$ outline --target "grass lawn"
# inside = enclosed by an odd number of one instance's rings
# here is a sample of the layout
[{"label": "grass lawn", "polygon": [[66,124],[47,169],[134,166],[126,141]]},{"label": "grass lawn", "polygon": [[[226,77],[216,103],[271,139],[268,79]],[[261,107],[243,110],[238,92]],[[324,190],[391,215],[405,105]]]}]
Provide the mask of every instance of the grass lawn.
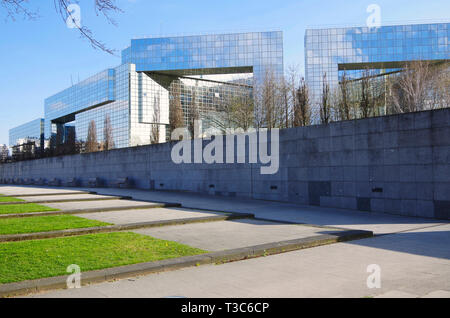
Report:
[{"label": "grass lawn", "polygon": [[0,205],[0,214],[12,214],[25,213],[42,212],[53,211],[57,211],[59,210],[33,203],[27,203],[27,204],[5,205]]},{"label": "grass lawn", "polygon": [[174,242],[161,240],[139,234],[127,232],[115,232],[71,237],[4,243],[0,243],[0,284],[64,275],[70,275],[65,271],[69,265],[74,264],[80,266],[82,272],[126,265],[207,253],[205,251]]},{"label": "grass lawn", "polygon": [[16,198],[10,197],[0,197],[0,202],[24,202],[24,200]]},{"label": "grass lawn", "polygon": [[[13,234],[33,233],[38,232],[45,232],[69,229],[85,228],[110,225],[111,224],[87,219],[71,215],[57,215],[55,216],[40,216],[25,218],[16,218],[0,219],[0,235]],[[4,255],[0,254],[0,258]]]}]

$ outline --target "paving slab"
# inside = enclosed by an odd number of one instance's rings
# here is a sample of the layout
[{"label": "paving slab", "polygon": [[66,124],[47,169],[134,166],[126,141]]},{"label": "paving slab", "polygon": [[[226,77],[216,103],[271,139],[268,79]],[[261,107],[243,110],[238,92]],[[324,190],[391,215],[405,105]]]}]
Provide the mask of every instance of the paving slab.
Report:
[{"label": "paving slab", "polygon": [[[235,198],[194,193],[184,192],[160,191],[153,191],[134,189],[99,188],[94,190],[102,194],[106,194],[127,196],[131,196],[135,199],[146,200],[150,201],[154,200],[180,203],[187,208],[197,208],[220,211],[243,213],[251,213],[260,218],[266,218],[272,220],[311,224],[362,230],[372,231],[376,234],[389,234],[418,229],[425,227],[441,225],[450,223],[447,221],[414,217],[410,217],[371,212],[363,212],[352,210],[299,205],[290,203],[257,200],[241,198]],[[87,188],[76,188],[79,190],[90,190]]]},{"label": "paving slab", "polygon": [[[177,296],[193,298],[216,297],[225,298],[332,297],[350,297],[355,298],[374,297],[394,291],[398,291],[421,297],[450,297],[450,252],[448,248],[450,240],[450,226],[439,226],[429,229],[382,236],[350,242],[340,243],[249,260],[218,265],[206,265],[169,272],[124,279],[87,286],[78,289],[53,291],[31,296],[35,297],[60,297],[64,298],[91,297],[95,298],[114,297],[164,297]],[[369,274],[366,268],[371,264],[378,264],[381,268],[381,289],[369,289],[366,284]],[[396,292],[390,296],[399,296]]]},{"label": "paving slab", "polygon": [[275,242],[291,240],[315,236],[325,234],[333,234],[342,231],[301,225],[294,225],[248,219],[246,220],[224,221],[209,223],[188,224],[176,226],[135,230],[134,232],[166,240],[174,241],[208,251],[219,251],[239,248]]},{"label": "paving slab", "polygon": [[[64,211],[83,210],[98,209],[121,208],[125,208],[130,209],[128,208],[134,207],[138,209],[140,207],[148,208],[148,206],[152,204],[152,202],[148,202],[127,200],[110,200],[106,201],[97,201],[75,202],[51,203],[46,204],[46,206]],[[158,203],[154,203],[156,205]]]},{"label": "paving slab", "polygon": [[17,196],[15,198],[21,199],[31,203],[36,202],[42,202],[42,203],[54,201],[82,201],[93,200],[91,201],[100,200],[119,199],[119,196],[102,195],[86,194],[82,194],[64,195],[48,195],[28,197],[27,196],[23,197]]},{"label": "paving slab", "polygon": [[29,195],[38,195],[61,194],[69,194],[76,193],[81,194],[93,191],[89,190],[71,189],[66,189],[46,187],[34,187],[4,186],[0,186],[0,194],[8,196]]},{"label": "paving slab", "polygon": [[81,217],[93,220],[96,220],[108,223],[120,225],[124,224],[146,222],[159,221],[176,220],[181,219],[200,218],[221,215],[225,213],[221,213],[209,211],[202,211],[180,208],[153,208],[151,209],[130,210],[124,211],[120,211],[97,213],[91,213],[80,215]]}]

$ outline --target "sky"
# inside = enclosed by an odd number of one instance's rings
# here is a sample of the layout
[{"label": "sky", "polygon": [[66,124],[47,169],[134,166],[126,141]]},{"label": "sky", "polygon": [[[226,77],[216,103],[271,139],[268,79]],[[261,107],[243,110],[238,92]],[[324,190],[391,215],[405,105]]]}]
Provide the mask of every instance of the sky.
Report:
[{"label": "sky", "polygon": [[44,99],[95,73],[121,64],[120,51],[129,45],[132,38],[160,35],[192,35],[198,33],[217,33],[282,30],[284,34],[284,54],[285,68],[296,65],[302,73],[304,69],[304,35],[306,29],[319,27],[360,26],[365,24],[368,17],[367,8],[374,3],[381,7],[381,24],[449,22],[450,1],[446,0],[314,0],[232,0],[222,1],[200,0],[115,0],[123,12],[114,14],[117,26],[110,24],[101,15],[96,15],[92,4],[95,0],[80,0],[81,24],[90,28],[96,37],[118,53],[114,56],[93,48],[87,41],[81,38],[75,29],[70,29],[55,12],[52,0],[29,0],[28,7],[39,15],[34,21],[18,16],[14,21],[7,17],[4,9],[0,6],[0,137],[0,144],[8,144],[8,129],[44,116]]}]

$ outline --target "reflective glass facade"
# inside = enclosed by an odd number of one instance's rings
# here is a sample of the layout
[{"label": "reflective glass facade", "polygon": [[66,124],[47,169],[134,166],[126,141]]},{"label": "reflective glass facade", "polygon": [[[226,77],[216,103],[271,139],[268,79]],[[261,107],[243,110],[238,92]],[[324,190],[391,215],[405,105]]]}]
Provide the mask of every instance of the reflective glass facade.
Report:
[{"label": "reflective glass facade", "polygon": [[122,52],[122,65],[99,73],[50,97],[45,100],[45,140],[58,144],[66,141],[75,129],[76,142],[84,143],[88,138],[89,126],[95,123],[97,143],[101,144],[105,139],[105,125],[110,124],[115,148],[120,148],[151,143],[155,125],[159,128],[159,142],[165,142],[168,136],[169,114],[170,103],[177,99],[181,105],[186,124],[192,113],[192,104],[199,110],[201,118],[218,110],[225,100],[235,96],[251,96],[253,83],[264,78],[267,71],[277,76],[283,76],[283,41],[282,32],[248,33],[141,39],[131,40],[131,46]]},{"label": "reflective glass facade", "polygon": [[39,148],[43,142],[44,130],[44,119],[37,119],[32,121],[9,130],[9,145],[12,146],[23,143],[27,141],[34,141]]},{"label": "reflective glass facade", "polygon": [[312,29],[306,31],[305,40],[305,51],[306,79],[311,91],[313,103],[316,108],[321,99],[323,84],[323,75],[327,74],[327,79],[331,87],[336,86],[344,71],[348,77],[357,78],[361,76],[361,71],[368,68],[380,73],[386,73],[390,71],[401,69],[406,61],[423,60],[445,60],[450,58],[450,23],[440,23],[438,24],[428,24],[385,26],[377,28],[357,27],[348,28]]},{"label": "reflective glass facade", "polygon": [[178,74],[188,75],[197,74],[216,74],[254,72],[255,80],[262,79],[268,70],[281,76],[283,72],[283,34],[279,31],[275,32],[261,32],[177,37],[136,39],[131,41],[131,46],[122,52],[122,63],[131,63],[136,64],[136,71],[174,71]]},{"label": "reflective glass facade", "polygon": [[[82,112],[77,112],[74,119],[75,121],[76,139],[83,142],[87,140],[88,130],[90,122],[95,121],[97,141],[101,143],[104,139],[104,125],[106,120],[109,119],[112,129],[112,134],[115,148],[129,147],[129,122],[130,114],[129,110],[130,100],[130,74],[134,74],[134,65],[126,64],[111,70],[108,70],[109,74],[114,74],[114,81],[110,80],[112,85],[108,97],[115,97],[105,104],[105,102],[101,102],[99,106],[91,108],[87,107]],[[100,92],[102,94],[106,93],[104,89],[105,72],[101,72],[100,83],[97,87],[101,87]],[[95,97],[86,96],[85,99],[89,101],[93,101]],[[46,124],[50,121],[46,116]],[[107,95],[100,95],[105,99]],[[94,93],[99,95],[99,92]]]}]

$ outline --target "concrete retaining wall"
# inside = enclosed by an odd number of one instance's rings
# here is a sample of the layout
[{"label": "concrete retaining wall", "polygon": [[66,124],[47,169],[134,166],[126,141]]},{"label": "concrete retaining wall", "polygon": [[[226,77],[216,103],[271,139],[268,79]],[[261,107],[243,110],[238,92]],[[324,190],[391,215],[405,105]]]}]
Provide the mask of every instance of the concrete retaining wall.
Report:
[{"label": "concrete retaining wall", "polygon": [[446,219],[450,219],[450,109],[431,111],[334,123],[325,125],[280,130],[280,171],[275,175],[261,175],[259,164],[174,164],[171,160],[172,143],[133,148],[121,149],[104,152],[52,158],[0,165],[0,178],[58,178],[64,181],[75,176],[86,186],[89,178],[98,177],[107,185],[121,177],[131,177],[135,187],[144,189],[181,190],[208,193],[216,195],[248,197],[330,207]]}]

